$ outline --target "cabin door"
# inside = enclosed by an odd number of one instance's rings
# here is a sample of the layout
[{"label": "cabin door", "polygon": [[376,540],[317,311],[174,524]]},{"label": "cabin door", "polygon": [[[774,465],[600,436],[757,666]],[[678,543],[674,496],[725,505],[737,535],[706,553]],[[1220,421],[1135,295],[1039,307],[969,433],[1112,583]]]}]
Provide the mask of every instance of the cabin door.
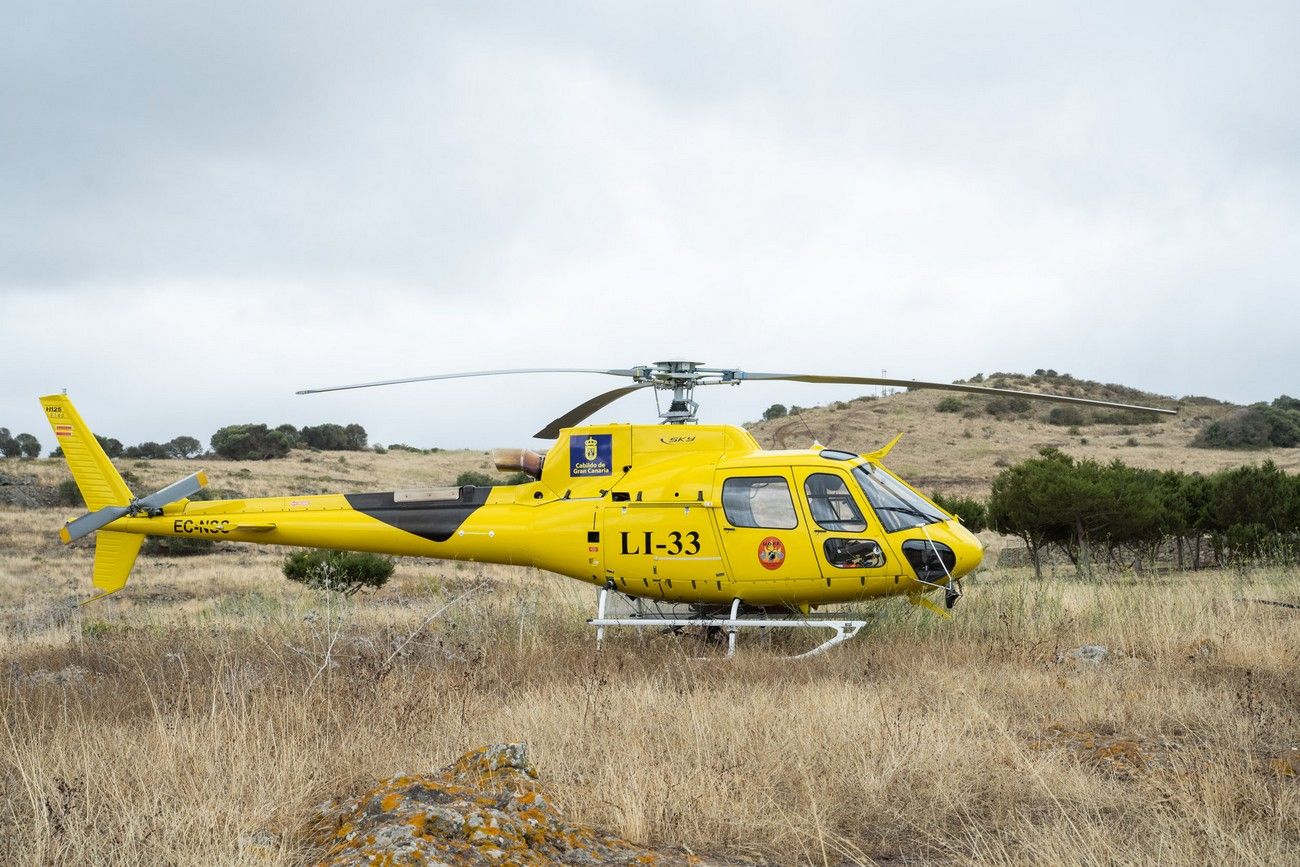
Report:
[{"label": "cabin door", "polygon": [[731,576],[738,582],[810,581],[820,578],[820,571],[804,519],[795,501],[793,479],[789,468],[764,468],[718,473],[715,490],[720,492],[722,508],[718,517],[720,536]]}]

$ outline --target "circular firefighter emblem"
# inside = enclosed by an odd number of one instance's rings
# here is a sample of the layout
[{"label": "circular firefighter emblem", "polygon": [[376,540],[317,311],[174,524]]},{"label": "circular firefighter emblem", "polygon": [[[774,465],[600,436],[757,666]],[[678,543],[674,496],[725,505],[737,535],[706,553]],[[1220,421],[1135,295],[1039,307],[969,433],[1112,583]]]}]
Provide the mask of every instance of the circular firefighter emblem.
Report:
[{"label": "circular firefighter emblem", "polygon": [[778,569],[783,565],[786,553],[785,546],[778,537],[770,536],[762,540],[758,548],[758,557],[761,564],[765,569],[772,570]]}]

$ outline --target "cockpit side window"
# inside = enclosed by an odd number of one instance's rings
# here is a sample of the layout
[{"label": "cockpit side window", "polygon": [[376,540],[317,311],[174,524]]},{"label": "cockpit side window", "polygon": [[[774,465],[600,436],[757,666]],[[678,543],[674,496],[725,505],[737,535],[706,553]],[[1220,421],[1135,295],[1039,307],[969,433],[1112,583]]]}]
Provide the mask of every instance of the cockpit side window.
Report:
[{"label": "cockpit side window", "polygon": [[793,529],[799,524],[788,484],[783,477],[739,477],[725,480],[723,485],[722,502],[725,515],[729,523],[735,527],[777,529]]},{"label": "cockpit side window", "polygon": [[894,532],[905,529],[945,521],[943,512],[895,478],[881,467],[864,464],[854,468],[852,474],[864,492],[872,509],[887,532]]},{"label": "cockpit side window", "polygon": [[821,528],[838,532],[859,532],[865,530],[866,522],[860,510],[854,501],[843,478],[837,475],[826,473],[816,473],[807,477],[804,487],[812,517]]}]

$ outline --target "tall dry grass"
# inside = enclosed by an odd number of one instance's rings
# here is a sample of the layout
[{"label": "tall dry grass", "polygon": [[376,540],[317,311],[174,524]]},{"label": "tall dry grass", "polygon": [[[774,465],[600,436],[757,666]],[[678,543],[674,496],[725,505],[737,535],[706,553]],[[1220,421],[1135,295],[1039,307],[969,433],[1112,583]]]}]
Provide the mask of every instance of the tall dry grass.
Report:
[{"label": "tall dry grass", "polygon": [[[584,622],[594,602],[587,587],[531,571],[404,560],[389,588],[344,603],[291,585],[277,574],[280,552],[245,548],[188,560],[145,560],[124,595],[75,610],[67,601],[86,596],[89,550],[51,553],[23,535],[21,513],[0,513],[6,544],[0,555],[0,863],[304,864],[315,854],[299,832],[313,805],[397,772],[435,769],[482,742],[524,740],[570,818],[607,827],[640,842],[683,845],[721,860],[758,859],[779,863],[1104,864],[1296,863],[1300,826],[1300,701],[1300,612],[1241,599],[1299,599],[1300,574],[1274,571],[1079,582],[1058,579],[1036,582],[1023,572],[979,575],[950,624],[898,602],[884,604],[863,636],[823,657],[793,663],[777,657],[797,647],[742,635],[739,659],[701,662],[690,657],[717,652],[688,637],[615,633],[600,655]],[[1073,660],[1067,652],[1085,643],[1104,643],[1114,655],[1096,668]]]}]

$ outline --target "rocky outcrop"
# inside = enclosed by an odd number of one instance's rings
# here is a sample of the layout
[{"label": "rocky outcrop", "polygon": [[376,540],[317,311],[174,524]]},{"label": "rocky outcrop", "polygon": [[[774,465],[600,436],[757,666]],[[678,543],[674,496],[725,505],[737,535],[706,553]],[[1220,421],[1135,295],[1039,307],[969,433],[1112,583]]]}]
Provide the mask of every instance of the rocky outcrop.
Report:
[{"label": "rocky outcrop", "polygon": [[17,506],[23,508],[35,508],[58,505],[58,491],[57,487],[40,484],[37,476],[27,474],[23,475],[0,473],[0,504]]},{"label": "rocky outcrop", "polygon": [[521,743],[482,747],[436,773],[398,776],[383,781],[355,800],[322,804],[309,832],[313,843],[327,851],[322,864],[343,867],[366,865],[550,865],[639,864],[678,865],[703,863],[691,856],[645,849],[608,833],[564,821],[543,789]]}]

